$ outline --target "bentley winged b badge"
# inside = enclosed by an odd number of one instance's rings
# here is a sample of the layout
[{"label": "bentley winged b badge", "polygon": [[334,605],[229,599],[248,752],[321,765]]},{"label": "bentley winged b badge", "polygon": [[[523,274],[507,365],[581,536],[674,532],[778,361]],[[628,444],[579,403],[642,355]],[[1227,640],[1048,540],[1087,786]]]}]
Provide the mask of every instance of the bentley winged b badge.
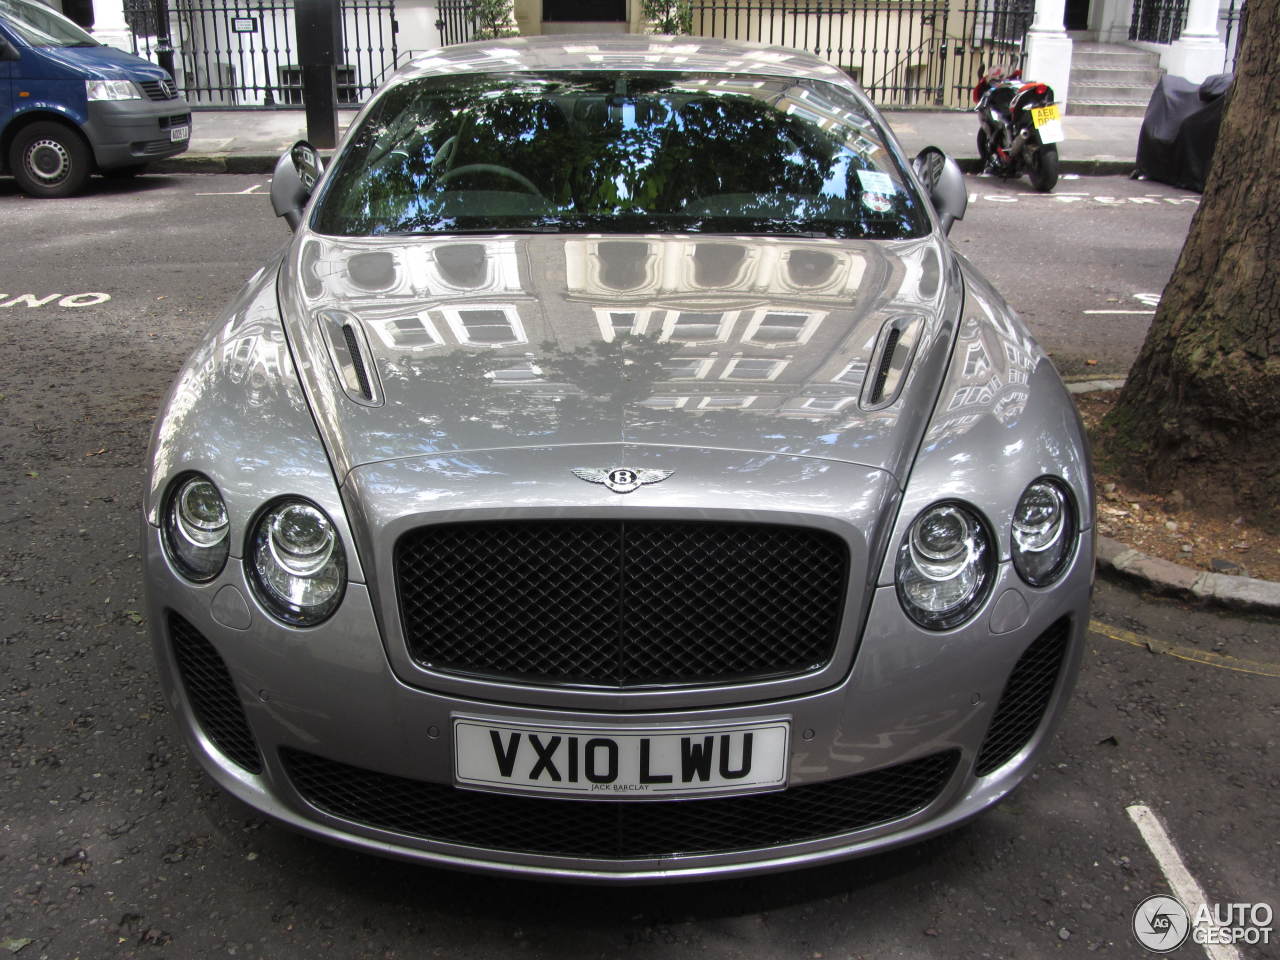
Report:
[{"label": "bentley winged b badge", "polygon": [[643,485],[656,483],[667,479],[675,471],[659,469],[614,467],[615,468],[575,468],[571,471],[579,478],[589,482],[602,484],[614,492],[622,494],[631,492]]}]

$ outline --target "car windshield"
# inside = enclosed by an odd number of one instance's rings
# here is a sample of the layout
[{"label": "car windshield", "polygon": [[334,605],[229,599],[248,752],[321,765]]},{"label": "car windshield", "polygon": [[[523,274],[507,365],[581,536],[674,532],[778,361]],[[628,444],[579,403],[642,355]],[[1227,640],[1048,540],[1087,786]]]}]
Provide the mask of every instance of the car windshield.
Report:
[{"label": "car windshield", "polygon": [[930,226],[921,201],[879,128],[853,94],[825,82],[754,76],[601,71],[580,73],[520,73],[421,78],[393,86],[373,106],[351,138],[316,205],[311,227],[322,233],[347,236],[481,231],[758,233],[843,238],[900,238],[924,235]]},{"label": "car windshield", "polygon": [[0,17],[29,45],[40,47],[97,46],[101,44],[70,20],[42,4],[25,0],[0,0]]}]

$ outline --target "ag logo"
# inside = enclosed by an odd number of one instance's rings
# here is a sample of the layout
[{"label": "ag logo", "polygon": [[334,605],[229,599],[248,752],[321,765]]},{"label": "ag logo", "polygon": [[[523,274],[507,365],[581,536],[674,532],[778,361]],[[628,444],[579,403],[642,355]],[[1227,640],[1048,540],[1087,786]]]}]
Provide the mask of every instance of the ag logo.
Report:
[{"label": "ag logo", "polygon": [[1187,940],[1190,929],[1190,917],[1182,903],[1172,896],[1156,895],[1147,898],[1140,903],[1134,914],[1132,924],[1135,937],[1142,946],[1155,953],[1168,953],[1178,948]]},{"label": "ag logo", "polygon": [[615,493],[630,493],[642,485],[657,483],[671,476],[674,471],[660,469],[615,467],[613,468],[573,468],[574,475],[588,482],[602,484]]}]

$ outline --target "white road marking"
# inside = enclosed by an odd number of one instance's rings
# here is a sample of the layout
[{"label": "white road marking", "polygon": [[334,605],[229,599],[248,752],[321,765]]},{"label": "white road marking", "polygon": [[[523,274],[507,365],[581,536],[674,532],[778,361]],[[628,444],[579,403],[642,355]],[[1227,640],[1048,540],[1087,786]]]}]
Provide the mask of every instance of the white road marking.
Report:
[{"label": "white road marking", "polygon": [[1087,315],[1154,315],[1156,310],[1136,310],[1114,309],[1095,309],[1093,310],[1086,310],[1082,312]]},{"label": "white road marking", "polygon": [[[1169,883],[1174,893],[1186,908],[1192,918],[1207,902],[1203,890],[1187,869],[1171,839],[1153,811],[1145,804],[1133,804],[1126,810],[1138,829]],[[1240,960],[1240,955],[1234,946],[1222,944],[1202,944],[1208,960]]]},{"label": "white road marking", "polygon": [[196,193],[195,196],[266,196],[256,192],[266,184],[255,184],[244,190],[236,192],[214,192]]},{"label": "white road marking", "polygon": [[29,309],[44,307],[56,300],[58,306],[72,308],[94,306],[111,300],[111,295],[101,292],[88,292],[84,293],[63,295],[58,293],[41,296],[30,294],[17,295],[8,300],[9,294],[0,293],[0,309],[22,305]]}]

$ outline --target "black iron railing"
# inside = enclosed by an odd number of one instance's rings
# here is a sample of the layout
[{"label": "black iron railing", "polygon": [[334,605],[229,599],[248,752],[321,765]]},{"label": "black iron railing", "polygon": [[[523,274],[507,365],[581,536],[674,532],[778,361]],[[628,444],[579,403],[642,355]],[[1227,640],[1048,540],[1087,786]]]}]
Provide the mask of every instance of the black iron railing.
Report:
[{"label": "black iron railing", "polygon": [[474,0],[437,0],[437,19],[435,24],[440,33],[440,42],[442,46],[467,42],[473,39],[476,31],[476,21],[474,9]]},{"label": "black iron railing", "polygon": [[1224,72],[1234,73],[1238,64],[1239,52],[1242,46],[1247,21],[1245,0],[1230,0],[1228,7],[1220,12],[1220,23],[1225,45]]},{"label": "black iron railing", "polygon": [[756,41],[807,50],[847,71],[879,104],[897,106],[964,106],[980,64],[999,63],[1010,68],[1022,65],[1026,35],[1034,13],[1033,0],[963,0],[958,4],[939,0],[694,0],[694,33],[703,36]]},{"label": "black iron railing", "polygon": [[1179,38],[1186,22],[1187,6],[1186,0],[1134,0],[1131,16],[1129,40],[1163,44],[1171,44]]},{"label": "black iron railing", "polygon": [[[169,0],[169,34],[175,47],[175,79],[188,102],[198,106],[290,106],[302,104],[301,67],[297,53],[293,0]],[[394,0],[340,0],[343,58],[336,71],[339,104],[358,104],[372,92],[398,57]],[[152,59],[157,51],[157,16],[154,0],[125,0],[125,15],[133,33],[133,53]]]},{"label": "black iron railing", "polygon": [[[1034,0],[693,0],[693,33],[698,36],[755,41],[806,50],[849,72],[880,105],[966,107],[980,66],[998,65],[1012,71],[1025,62],[1025,39],[1034,15]],[[474,0],[437,0],[437,25],[442,46],[466,41],[475,36]]]}]

